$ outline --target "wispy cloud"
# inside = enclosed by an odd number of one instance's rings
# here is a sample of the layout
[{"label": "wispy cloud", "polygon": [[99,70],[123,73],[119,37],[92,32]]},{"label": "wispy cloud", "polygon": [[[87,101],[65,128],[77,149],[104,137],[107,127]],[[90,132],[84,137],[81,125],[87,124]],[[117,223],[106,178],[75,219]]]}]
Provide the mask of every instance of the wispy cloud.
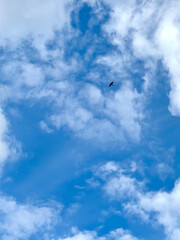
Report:
[{"label": "wispy cloud", "polygon": [[6,162],[9,162],[13,160],[16,160],[19,155],[21,151],[21,149],[20,145],[13,137],[9,135],[9,124],[4,114],[2,109],[0,109],[0,150],[0,174],[2,174],[2,170]]}]

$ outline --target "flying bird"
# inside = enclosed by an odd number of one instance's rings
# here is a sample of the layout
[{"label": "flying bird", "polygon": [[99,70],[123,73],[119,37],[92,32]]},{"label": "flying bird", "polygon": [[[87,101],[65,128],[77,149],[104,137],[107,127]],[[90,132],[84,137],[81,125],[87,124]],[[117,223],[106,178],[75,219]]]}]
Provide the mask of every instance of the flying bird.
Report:
[{"label": "flying bird", "polygon": [[109,85],[110,88],[112,86],[114,82],[111,82]]}]

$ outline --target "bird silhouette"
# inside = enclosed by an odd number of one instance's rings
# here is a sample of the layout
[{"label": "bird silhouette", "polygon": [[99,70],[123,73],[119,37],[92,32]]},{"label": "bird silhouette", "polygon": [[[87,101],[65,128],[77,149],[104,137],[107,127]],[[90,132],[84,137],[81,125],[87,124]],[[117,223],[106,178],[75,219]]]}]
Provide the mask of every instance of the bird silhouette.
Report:
[{"label": "bird silhouette", "polygon": [[109,85],[110,88],[112,86],[114,82],[111,82]]}]

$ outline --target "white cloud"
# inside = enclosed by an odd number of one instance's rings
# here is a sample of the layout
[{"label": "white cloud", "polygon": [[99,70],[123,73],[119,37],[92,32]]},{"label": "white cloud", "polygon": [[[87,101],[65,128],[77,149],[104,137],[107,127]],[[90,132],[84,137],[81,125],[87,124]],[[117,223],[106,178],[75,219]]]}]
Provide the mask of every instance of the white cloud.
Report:
[{"label": "white cloud", "polygon": [[57,114],[52,115],[51,118],[52,123],[58,128],[60,128],[65,125],[66,126],[67,126],[72,130],[76,132],[78,132],[84,129],[89,121],[92,119],[92,113],[79,105],[78,103],[73,100],[75,99],[70,100],[70,102],[67,98],[66,102],[66,106],[63,112],[57,115]]},{"label": "white cloud", "polygon": [[[96,86],[92,84],[88,84],[83,87],[73,81],[69,76],[80,68],[81,62],[78,57],[73,57],[69,67],[63,58],[63,39],[61,43],[62,50],[51,53],[51,60],[53,67],[44,68],[37,64],[28,63],[28,61],[18,62],[19,61],[11,62],[4,67],[4,74],[11,72],[10,85],[0,85],[1,99],[9,98],[15,99],[15,96],[20,99],[26,98],[39,100],[44,98],[54,103],[53,106],[55,113],[49,113],[49,119],[47,122],[43,121],[47,130],[51,124],[58,128],[67,127],[77,135],[89,139],[95,138],[101,135],[100,140],[109,139],[124,142],[128,139],[138,142],[141,138],[142,122],[144,116],[143,112],[145,103],[145,92],[138,93],[130,83],[130,79],[126,80],[127,84],[122,83],[121,87],[116,91],[108,93],[102,91]],[[109,54],[98,58],[96,64],[102,64],[109,67],[111,72],[125,73],[124,66],[132,67],[133,62],[135,57],[143,59],[146,63],[146,72],[144,76],[145,81],[143,91],[146,91],[151,85],[155,64],[157,59],[162,58],[172,77],[170,98],[171,100],[170,110],[174,115],[178,114],[179,90],[178,84],[179,66],[178,54],[179,48],[178,40],[179,32],[175,19],[178,13],[174,6],[174,1],[170,4],[172,15],[167,10],[167,2],[162,7],[163,11],[158,9],[160,2],[153,0],[137,5],[137,1],[127,1],[126,4],[121,1],[104,1],[112,7],[110,21],[104,25],[104,30],[108,33],[111,38],[113,43],[119,46],[121,54],[117,53]],[[54,28],[61,28],[68,21],[70,8],[67,11],[66,4],[71,4],[71,1],[44,1],[22,2],[20,1],[7,7],[11,2],[7,3],[1,0],[2,8],[7,14],[1,15],[2,21],[0,25],[0,30],[4,29],[2,37],[10,39],[11,35],[16,36],[20,38],[32,35],[35,41],[43,45],[39,39],[39,35],[45,36],[46,40],[51,38]],[[133,55],[128,52],[126,45],[127,39],[132,39],[132,46],[130,43],[129,48],[133,51]],[[171,33],[173,44],[169,47],[171,40],[166,37],[167,33]],[[16,8],[10,19],[5,19],[12,10]],[[153,19],[154,26],[153,28],[151,19]],[[17,34],[13,33],[16,28]],[[91,1],[92,5],[96,1]],[[126,82],[123,78],[121,82]],[[5,27],[7,23],[9,27]],[[33,10],[35,6],[36,11]],[[26,10],[21,11],[22,8]]]},{"label": "white cloud", "polygon": [[117,172],[119,170],[119,166],[116,162],[110,161],[111,162],[106,162],[108,163],[104,164],[97,169],[96,170],[96,175],[105,176],[110,174],[114,172]]},{"label": "white cloud", "polygon": [[113,231],[112,231],[108,234],[106,239],[122,240],[138,240],[138,239],[130,234],[130,232],[121,228],[119,228],[117,229]]},{"label": "white cloud", "polygon": [[[97,236],[96,232],[83,231],[85,232],[80,232],[72,236],[63,238],[59,238],[59,240],[92,240],[99,239]],[[104,238],[100,238],[100,240],[104,240]]]},{"label": "white cloud", "polygon": [[180,114],[180,97],[179,99],[180,91],[180,61],[179,57],[180,53],[180,42],[179,44],[180,30],[178,20],[180,16],[180,4],[175,1],[155,1],[153,0],[149,1],[144,1],[140,3],[136,1],[128,1],[124,7],[122,1],[111,1],[109,4],[112,9],[110,21],[103,27],[108,33],[114,44],[118,45],[123,54],[126,54],[126,40],[131,39],[133,44],[128,47],[132,48],[133,53],[136,57],[146,61],[150,58],[154,58],[154,64],[156,64],[156,60],[162,59],[165,68],[169,71],[171,90],[169,95],[170,101],[169,109],[172,115],[179,116]]},{"label": "white cloud", "polygon": [[115,229],[117,230],[112,231],[106,235],[102,236],[98,236],[96,231],[79,231],[75,228],[73,228],[72,231],[73,234],[70,234],[72,235],[64,238],[59,238],[59,240],[138,240],[138,239],[130,234],[130,232],[121,228]]},{"label": "white cloud", "polygon": [[40,121],[40,128],[47,133],[52,133],[53,131],[53,130],[49,128],[47,124],[43,121]]},{"label": "white cloud", "polygon": [[170,192],[161,191],[157,192],[151,192],[143,195],[139,198],[138,203],[139,209],[141,209],[147,213],[153,213],[155,214],[155,218],[159,224],[163,225],[165,229],[165,231],[168,237],[168,239],[175,240],[180,238],[180,215],[179,210],[180,206],[179,202],[180,192],[180,181],[178,180],[175,185],[174,189]]},{"label": "white cloud", "polygon": [[[87,139],[96,139],[101,142],[117,142],[126,143],[128,139],[137,143],[141,138],[141,134],[142,128],[141,124],[144,116],[143,112],[144,108],[143,103],[144,99],[144,95],[137,92],[131,84],[127,83],[120,86],[118,90],[107,92],[103,91],[94,84],[80,84],[74,81],[72,75],[81,70],[82,59],[76,56],[67,62],[63,59],[64,53],[63,45],[65,40],[64,35],[58,44],[60,50],[52,51],[45,49],[46,53],[44,59],[48,56],[51,64],[44,67],[37,63],[29,63],[23,54],[22,60],[16,60],[8,62],[1,68],[4,75],[4,82],[0,85],[1,101],[3,102],[8,99],[15,100],[29,99],[37,101],[44,100],[51,102],[51,108],[48,108],[49,113],[46,122],[44,119],[40,124],[45,131],[50,132],[51,127],[59,128],[68,128],[78,136]],[[67,10],[66,5],[71,3],[71,0],[58,2],[56,0],[50,1],[29,1],[23,2],[19,1],[8,8],[4,1],[0,1],[6,14],[1,16],[3,21],[0,25],[0,30],[4,28],[4,33],[2,30],[2,38],[11,39],[11,34],[16,39],[23,39],[30,35],[34,42],[38,42],[39,46],[44,46],[43,41],[52,38],[54,28],[61,28],[65,23],[69,21],[71,7]],[[111,56],[106,56],[97,60],[97,63],[109,65],[110,69],[119,68],[122,64],[119,55],[114,53],[112,62]],[[5,18],[13,10],[15,13],[8,19]],[[129,56],[125,56],[123,60],[125,62],[129,61]],[[113,3],[119,7],[118,1],[113,1]],[[6,24],[10,27],[5,28]],[[123,69],[120,67],[119,72]],[[16,33],[13,32],[16,28]]]},{"label": "white cloud", "polygon": [[[72,0],[58,1],[55,0],[51,1],[48,0],[42,1],[29,0],[25,1],[19,0],[15,2],[10,0],[6,1],[0,0],[0,30],[1,34],[0,39],[0,44],[7,52],[12,50],[13,56],[11,55],[10,59],[4,56],[4,60],[1,66],[0,102],[0,104],[5,108],[7,101],[15,102],[18,100],[31,99],[29,100],[36,99],[37,100],[50,97],[55,101],[61,88],[64,90],[65,83],[61,82],[51,81],[47,84],[45,77],[49,77],[54,80],[59,77],[63,69],[63,74],[70,71],[69,70],[72,65],[67,68],[67,64],[63,64],[63,61],[59,60],[62,56],[61,51],[48,51],[46,47],[46,42],[54,37],[54,30],[60,31],[66,24],[66,31],[70,20],[70,15]],[[1,168],[5,163],[5,162],[15,158],[16,150],[18,146],[15,140],[8,136],[9,132],[7,128],[7,122],[1,110],[0,115],[1,120],[0,131],[0,162]],[[47,59],[47,56],[51,55],[55,67],[44,67],[38,63],[30,62],[23,49],[19,45],[23,40],[28,40],[30,48],[37,47],[39,51],[36,53]],[[41,122],[41,127],[48,132],[51,131],[45,122]]]},{"label": "white cloud", "polygon": [[180,35],[180,30],[177,19],[180,17],[179,11],[180,7],[180,4],[175,2],[176,1],[172,1],[172,3],[167,5],[168,9],[167,8],[158,27],[155,35],[155,39],[157,43],[163,57],[164,63],[170,74],[170,79],[171,89],[169,97],[170,97],[170,104],[169,108],[172,114],[177,116],[180,115],[180,100],[179,96],[180,90],[180,65],[179,61],[180,47],[179,39]]},{"label": "white cloud", "polygon": [[30,39],[34,39],[37,47],[39,44],[39,42],[42,43],[42,38],[44,42],[45,41],[53,37],[53,31],[56,29],[61,29],[64,24],[69,22],[69,11],[67,8],[68,3],[69,4],[73,2],[70,0],[63,0],[59,1],[55,0],[44,0],[46,1],[41,0],[35,1],[37,0],[26,0],[28,1],[18,0],[15,2],[12,0],[0,0],[0,33],[1,31],[0,42],[1,44],[12,43],[16,45],[26,38]]},{"label": "white cloud", "polygon": [[10,81],[13,84],[18,88],[19,88],[24,85],[25,86],[31,88],[42,84],[44,80],[44,75],[41,68],[33,64],[22,62],[15,61],[7,64],[3,67],[2,71],[4,75],[6,81]]},{"label": "white cloud", "polygon": [[[180,204],[179,200],[180,196],[180,180],[177,180],[174,187],[171,191],[162,191],[162,190],[151,192],[153,191],[145,191],[144,183],[138,181],[134,178],[124,173],[118,168],[114,169],[113,167],[114,171],[113,170],[105,178],[103,174],[99,174],[98,177],[102,178],[104,181],[103,189],[110,198],[110,200],[120,201],[124,209],[125,213],[130,215],[134,214],[139,217],[147,223],[158,224],[163,226],[168,239],[172,240],[176,240],[180,238],[180,211],[179,213]],[[102,169],[102,167],[99,168]],[[106,167],[105,170],[106,173]]]},{"label": "white cloud", "polygon": [[108,4],[109,4],[112,9],[111,19],[110,20],[105,26],[105,30],[110,34],[115,34],[113,40],[114,43],[118,43],[121,47],[122,45],[124,40],[123,39],[128,33],[129,32],[133,14],[134,9],[136,5],[136,0],[129,0],[125,2],[123,1],[114,0],[110,2],[106,0],[104,1]]},{"label": "white cloud", "polygon": [[[48,108],[49,114],[47,121],[43,120],[40,124],[41,128],[48,132],[52,131],[51,127],[53,126],[58,129],[65,127],[71,130],[78,136],[87,139],[97,139],[102,142],[117,141],[122,143],[129,139],[133,141],[139,141],[141,133],[141,123],[143,119],[143,95],[138,93],[129,83],[123,84],[117,91],[103,92],[95,84],[83,84],[83,86],[74,81],[66,80],[71,72],[70,68],[63,67],[58,70],[59,64],[53,69],[49,68],[41,68],[39,65],[31,64],[27,62],[19,62],[15,61],[4,66],[2,70],[4,78],[3,84],[1,86],[3,95],[1,97],[1,102],[5,102],[5,100],[10,99],[14,101],[25,99],[32,99],[36,102],[43,100],[51,103],[51,109]],[[52,73],[55,80],[46,81],[46,78],[52,77]],[[58,79],[58,74],[62,74]]]},{"label": "white cloud", "polygon": [[[100,89],[93,85],[85,85],[85,87],[78,92],[75,86],[68,94],[66,99],[66,92],[64,93],[65,95],[64,99],[61,99],[59,107],[57,103],[56,112],[60,113],[53,114],[50,118],[50,123],[56,127],[56,128],[67,127],[72,131],[78,136],[88,139],[97,139],[102,142],[106,142],[113,141],[114,139],[118,142],[125,143],[127,139],[134,141],[139,141],[141,133],[141,123],[143,119],[143,105],[142,103],[143,99],[143,95],[139,94],[132,88],[131,84],[122,84],[122,86],[120,89],[114,92],[106,93],[103,94]],[[76,90],[76,96],[74,91]]]},{"label": "white cloud", "polygon": [[30,204],[18,204],[14,199],[5,197],[1,195],[0,198],[0,222],[1,226],[0,231],[1,239],[4,240],[10,240],[29,239],[30,236],[42,230],[47,233],[56,221],[56,214],[57,214],[53,208],[49,207],[42,207],[34,206]]},{"label": "white cloud", "polygon": [[9,148],[8,144],[5,139],[5,136],[7,132],[8,128],[7,120],[6,119],[4,115],[3,114],[2,109],[0,109],[0,150],[1,148],[0,153],[0,165],[2,166],[4,162],[7,158],[9,154]]},{"label": "white cloud", "polygon": [[[122,167],[120,163],[111,161],[102,165],[97,167],[97,166],[93,168],[93,172],[95,176],[103,180],[104,182],[103,189],[108,196],[113,200],[135,199],[136,200],[139,196],[143,189],[144,183],[142,183],[133,178],[130,177],[129,174],[134,172],[134,168],[129,168],[129,163],[128,166]],[[132,166],[132,161],[131,164]]]},{"label": "white cloud", "polygon": [[87,100],[89,105],[92,106],[97,105],[102,107],[102,103],[103,104],[105,99],[104,98],[100,89],[94,85],[90,84],[87,84],[82,90],[82,92],[81,90],[79,94],[81,99],[82,96],[82,102],[85,98]]},{"label": "white cloud", "polygon": [[0,107],[0,175],[2,170],[2,169],[4,165],[7,161],[14,160],[18,157],[18,155],[20,152],[20,147],[19,143],[14,140],[14,139],[9,136],[9,125],[7,120],[4,114],[2,109]]},{"label": "white cloud", "polygon": [[[111,54],[109,55],[103,56],[98,58],[97,61],[98,64],[106,65],[106,66],[110,67],[111,72],[114,68],[117,72],[122,73],[124,65],[123,67],[123,60],[124,56],[121,56],[117,54]],[[122,79],[122,76],[121,77]]]},{"label": "white cloud", "polygon": [[128,84],[123,85],[121,89],[115,93],[113,97],[108,99],[107,100],[107,109],[106,111],[109,117],[119,125],[121,126],[124,131],[128,134],[131,139],[134,139],[138,141],[140,138],[141,128],[140,121],[142,120],[143,116],[143,110],[142,112],[143,106],[142,104],[143,100],[143,95],[139,94],[137,91],[132,88],[130,84],[126,83]]},{"label": "white cloud", "polygon": [[127,176],[121,174],[117,177],[111,177],[105,185],[104,188],[107,194],[112,198],[117,200],[118,199],[122,199],[133,198],[131,199],[137,198],[138,193],[139,193],[140,188],[139,184],[140,185],[136,180]]},{"label": "white cloud", "polygon": [[144,34],[137,32],[134,33],[133,44],[133,49],[136,56],[147,61],[146,58],[149,57],[156,57],[157,53],[157,49],[154,47],[152,42],[148,40],[146,36]]}]

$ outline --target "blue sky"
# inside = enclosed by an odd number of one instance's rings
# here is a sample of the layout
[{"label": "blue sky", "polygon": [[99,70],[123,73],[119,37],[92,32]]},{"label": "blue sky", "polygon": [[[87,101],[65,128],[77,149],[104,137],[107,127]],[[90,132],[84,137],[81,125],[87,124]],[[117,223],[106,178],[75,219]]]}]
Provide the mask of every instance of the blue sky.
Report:
[{"label": "blue sky", "polygon": [[[134,0],[60,0],[24,0],[0,0],[0,7],[0,178],[0,236],[2,240],[146,240],[180,240],[180,166],[179,162],[180,150],[179,146],[180,102],[180,29],[179,25],[180,5],[178,1],[146,0],[142,1]],[[109,88],[111,80],[115,84]]]}]

